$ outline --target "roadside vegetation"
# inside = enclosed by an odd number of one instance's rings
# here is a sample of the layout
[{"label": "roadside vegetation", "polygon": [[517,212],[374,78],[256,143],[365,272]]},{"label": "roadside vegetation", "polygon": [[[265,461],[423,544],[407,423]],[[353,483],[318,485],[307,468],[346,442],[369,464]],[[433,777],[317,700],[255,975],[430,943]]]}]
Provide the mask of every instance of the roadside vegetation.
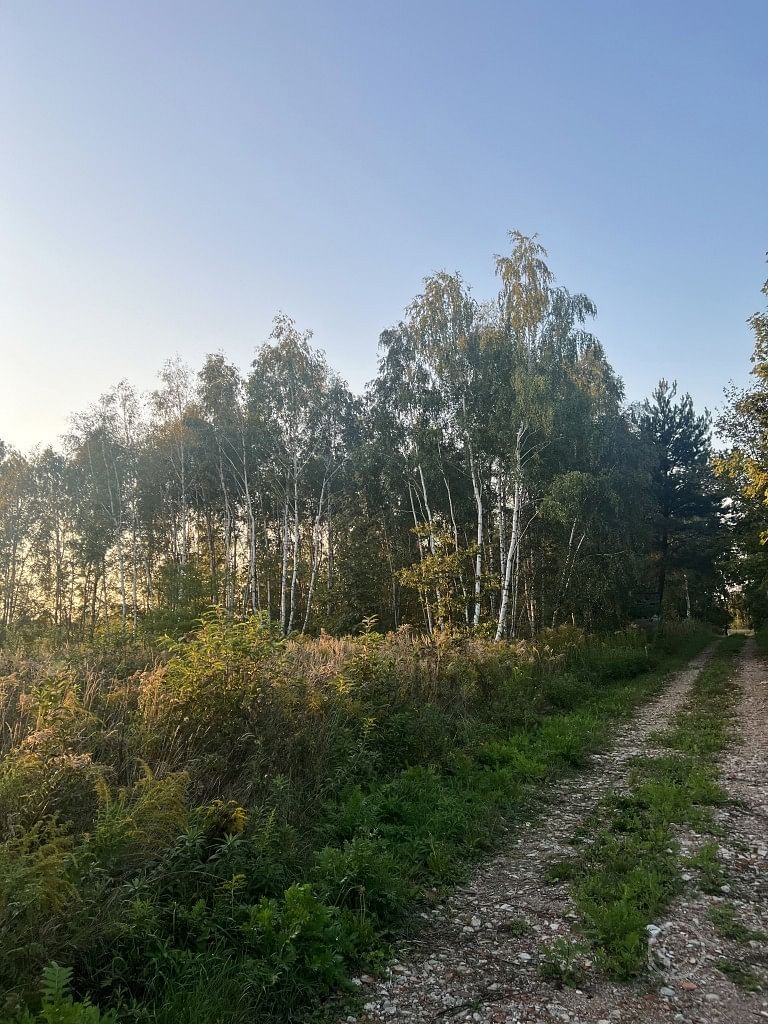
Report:
[{"label": "roadside vegetation", "polygon": [[153,1022],[281,1020],[305,1010],[383,954],[390,936],[420,901],[432,900],[557,778],[584,765],[588,754],[607,742],[616,721],[661,687],[664,673],[700,649],[708,634],[692,626],[669,630],[658,640],[635,628],[599,639],[565,627],[535,640],[495,643],[475,637],[366,633],[356,638],[285,639],[262,619],[234,623],[212,612],[195,633],[158,650],[116,639],[56,652],[2,650],[0,801],[0,932],[4,937],[0,976],[8,1021],[25,1006],[45,1014],[53,996],[39,985],[66,984],[57,997],[71,1016],[43,1016],[44,1021],[98,1020],[93,1006],[72,1017],[85,997],[122,1021]]}]

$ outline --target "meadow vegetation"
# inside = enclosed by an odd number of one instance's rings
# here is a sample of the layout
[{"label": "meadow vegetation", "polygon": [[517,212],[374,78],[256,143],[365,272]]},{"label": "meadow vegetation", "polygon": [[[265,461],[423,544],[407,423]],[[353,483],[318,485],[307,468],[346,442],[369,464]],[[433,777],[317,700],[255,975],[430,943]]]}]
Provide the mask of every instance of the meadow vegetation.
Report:
[{"label": "meadow vegetation", "polygon": [[6,644],[0,651],[0,927],[3,938],[0,979],[6,1021],[86,1022],[110,1019],[151,1023],[287,1019],[305,1011],[383,955],[388,939],[419,903],[433,899],[521,813],[528,813],[552,780],[584,765],[588,754],[606,742],[616,720],[660,687],[664,673],[702,647],[708,635],[693,625],[667,629],[661,638],[637,627],[597,638],[571,627],[545,632],[537,640],[492,642],[477,635],[366,632],[356,637],[283,638],[279,628],[256,616],[239,623],[213,611],[184,639],[156,641],[109,633],[86,645]]}]

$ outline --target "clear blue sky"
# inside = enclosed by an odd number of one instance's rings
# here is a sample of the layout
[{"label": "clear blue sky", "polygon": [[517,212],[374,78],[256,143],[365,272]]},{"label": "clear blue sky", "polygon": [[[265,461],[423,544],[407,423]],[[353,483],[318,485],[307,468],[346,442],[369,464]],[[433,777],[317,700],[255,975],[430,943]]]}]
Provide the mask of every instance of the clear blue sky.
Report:
[{"label": "clear blue sky", "polygon": [[661,375],[678,379],[700,404],[716,405],[727,379],[746,380],[751,340],[744,318],[760,307],[768,236],[768,3],[764,0],[641,0],[465,0],[324,0],[256,2],[179,0],[1,0],[0,19],[0,437],[23,447],[55,439],[74,412],[124,376],[147,389],[164,358],[178,352],[192,364],[219,347],[246,367],[278,308],[315,330],[315,340],[355,389],[374,374],[378,333],[398,317],[428,271],[461,270],[480,298],[493,294],[492,254],[505,248],[507,228],[540,233],[560,281],[591,296],[599,308],[597,331],[633,398],[645,395]]}]

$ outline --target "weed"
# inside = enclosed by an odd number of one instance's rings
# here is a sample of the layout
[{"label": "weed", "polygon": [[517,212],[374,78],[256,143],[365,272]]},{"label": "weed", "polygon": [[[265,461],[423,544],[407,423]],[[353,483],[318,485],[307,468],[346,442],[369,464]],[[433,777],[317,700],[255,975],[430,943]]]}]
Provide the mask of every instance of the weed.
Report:
[{"label": "weed", "polygon": [[717,968],[738,987],[747,991],[756,992],[762,990],[762,983],[749,964],[724,959],[717,962]]},{"label": "weed", "polygon": [[542,958],[540,969],[542,976],[563,986],[575,987],[583,982],[585,971],[585,961],[588,951],[588,947],[582,943],[559,938],[548,946]]},{"label": "weed", "polygon": [[507,934],[514,937],[523,937],[532,933],[533,929],[531,925],[524,918],[512,918],[498,926],[497,931]]},{"label": "weed", "polygon": [[[25,1010],[15,1018],[15,1024],[112,1024],[116,1019],[112,1012],[103,1013],[93,1005],[88,997],[79,1002],[75,1001],[71,994],[72,969],[52,963],[43,970],[41,984],[41,1008],[39,1014],[35,1015]],[[10,1020],[3,1023],[10,1024]]]},{"label": "weed", "polygon": [[696,852],[685,859],[684,863],[698,872],[700,889],[705,892],[711,894],[718,894],[725,883],[725,879],[722,868],[717,856],[718,848],[715,842],[707,842],[699,848]]},{"label": "weed", "polygon": [[726,939],[745,944],[751,941],[765,941],[768,937],[763,931],[749,929],[738,917],[732,903],[721,903],[710,908],[710,918],[719,936]]},{"label": "weed", "polygon": [[88,1008],[86,994],[130,1024],[292,1020],[342,984],[349,971],[380,963],[389,939],[420,900],[439,897],[555,779],[578,769],[608,739],[613,723],[659,689],[665,671],[682,663],[704,643],[706,634],[689,630],[657,649],[638,629],[593,639],[571,629],[548,632],[540,641],[494,644],[475,636],[426,642],[405,633],[384,637],[370,630],[359,637],[284,640],[265,622],[233,623],[211,613],[194,633],[149,656],[144,639],[134,653],[125,643],[56,654],[46,668],[21,662],[0,683],[0,738],[5,756],[0,773],[0,928],[5,935],[0,984],[10,996],[38,1010],[37,978],[51,960],[70,965],[73,1005]]}]

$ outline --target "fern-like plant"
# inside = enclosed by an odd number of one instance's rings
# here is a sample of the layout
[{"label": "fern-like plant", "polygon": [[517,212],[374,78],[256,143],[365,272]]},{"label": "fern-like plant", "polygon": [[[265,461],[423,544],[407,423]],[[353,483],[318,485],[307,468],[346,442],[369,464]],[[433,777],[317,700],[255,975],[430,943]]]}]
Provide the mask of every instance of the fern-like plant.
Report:
[{"label": "fern-like plant", "polygon": [[61,966],[54,962],[47,966],[43,971],[41,983],[42,1004],[39,1013],[33,1014],[27,1010],[13,1021],[7,1019],[1,1024],[114,1024],[116,1018],[113,1012],[102,1013],[87,997],[82,1001],[75,1001],[71,994],[71,968]]}]

